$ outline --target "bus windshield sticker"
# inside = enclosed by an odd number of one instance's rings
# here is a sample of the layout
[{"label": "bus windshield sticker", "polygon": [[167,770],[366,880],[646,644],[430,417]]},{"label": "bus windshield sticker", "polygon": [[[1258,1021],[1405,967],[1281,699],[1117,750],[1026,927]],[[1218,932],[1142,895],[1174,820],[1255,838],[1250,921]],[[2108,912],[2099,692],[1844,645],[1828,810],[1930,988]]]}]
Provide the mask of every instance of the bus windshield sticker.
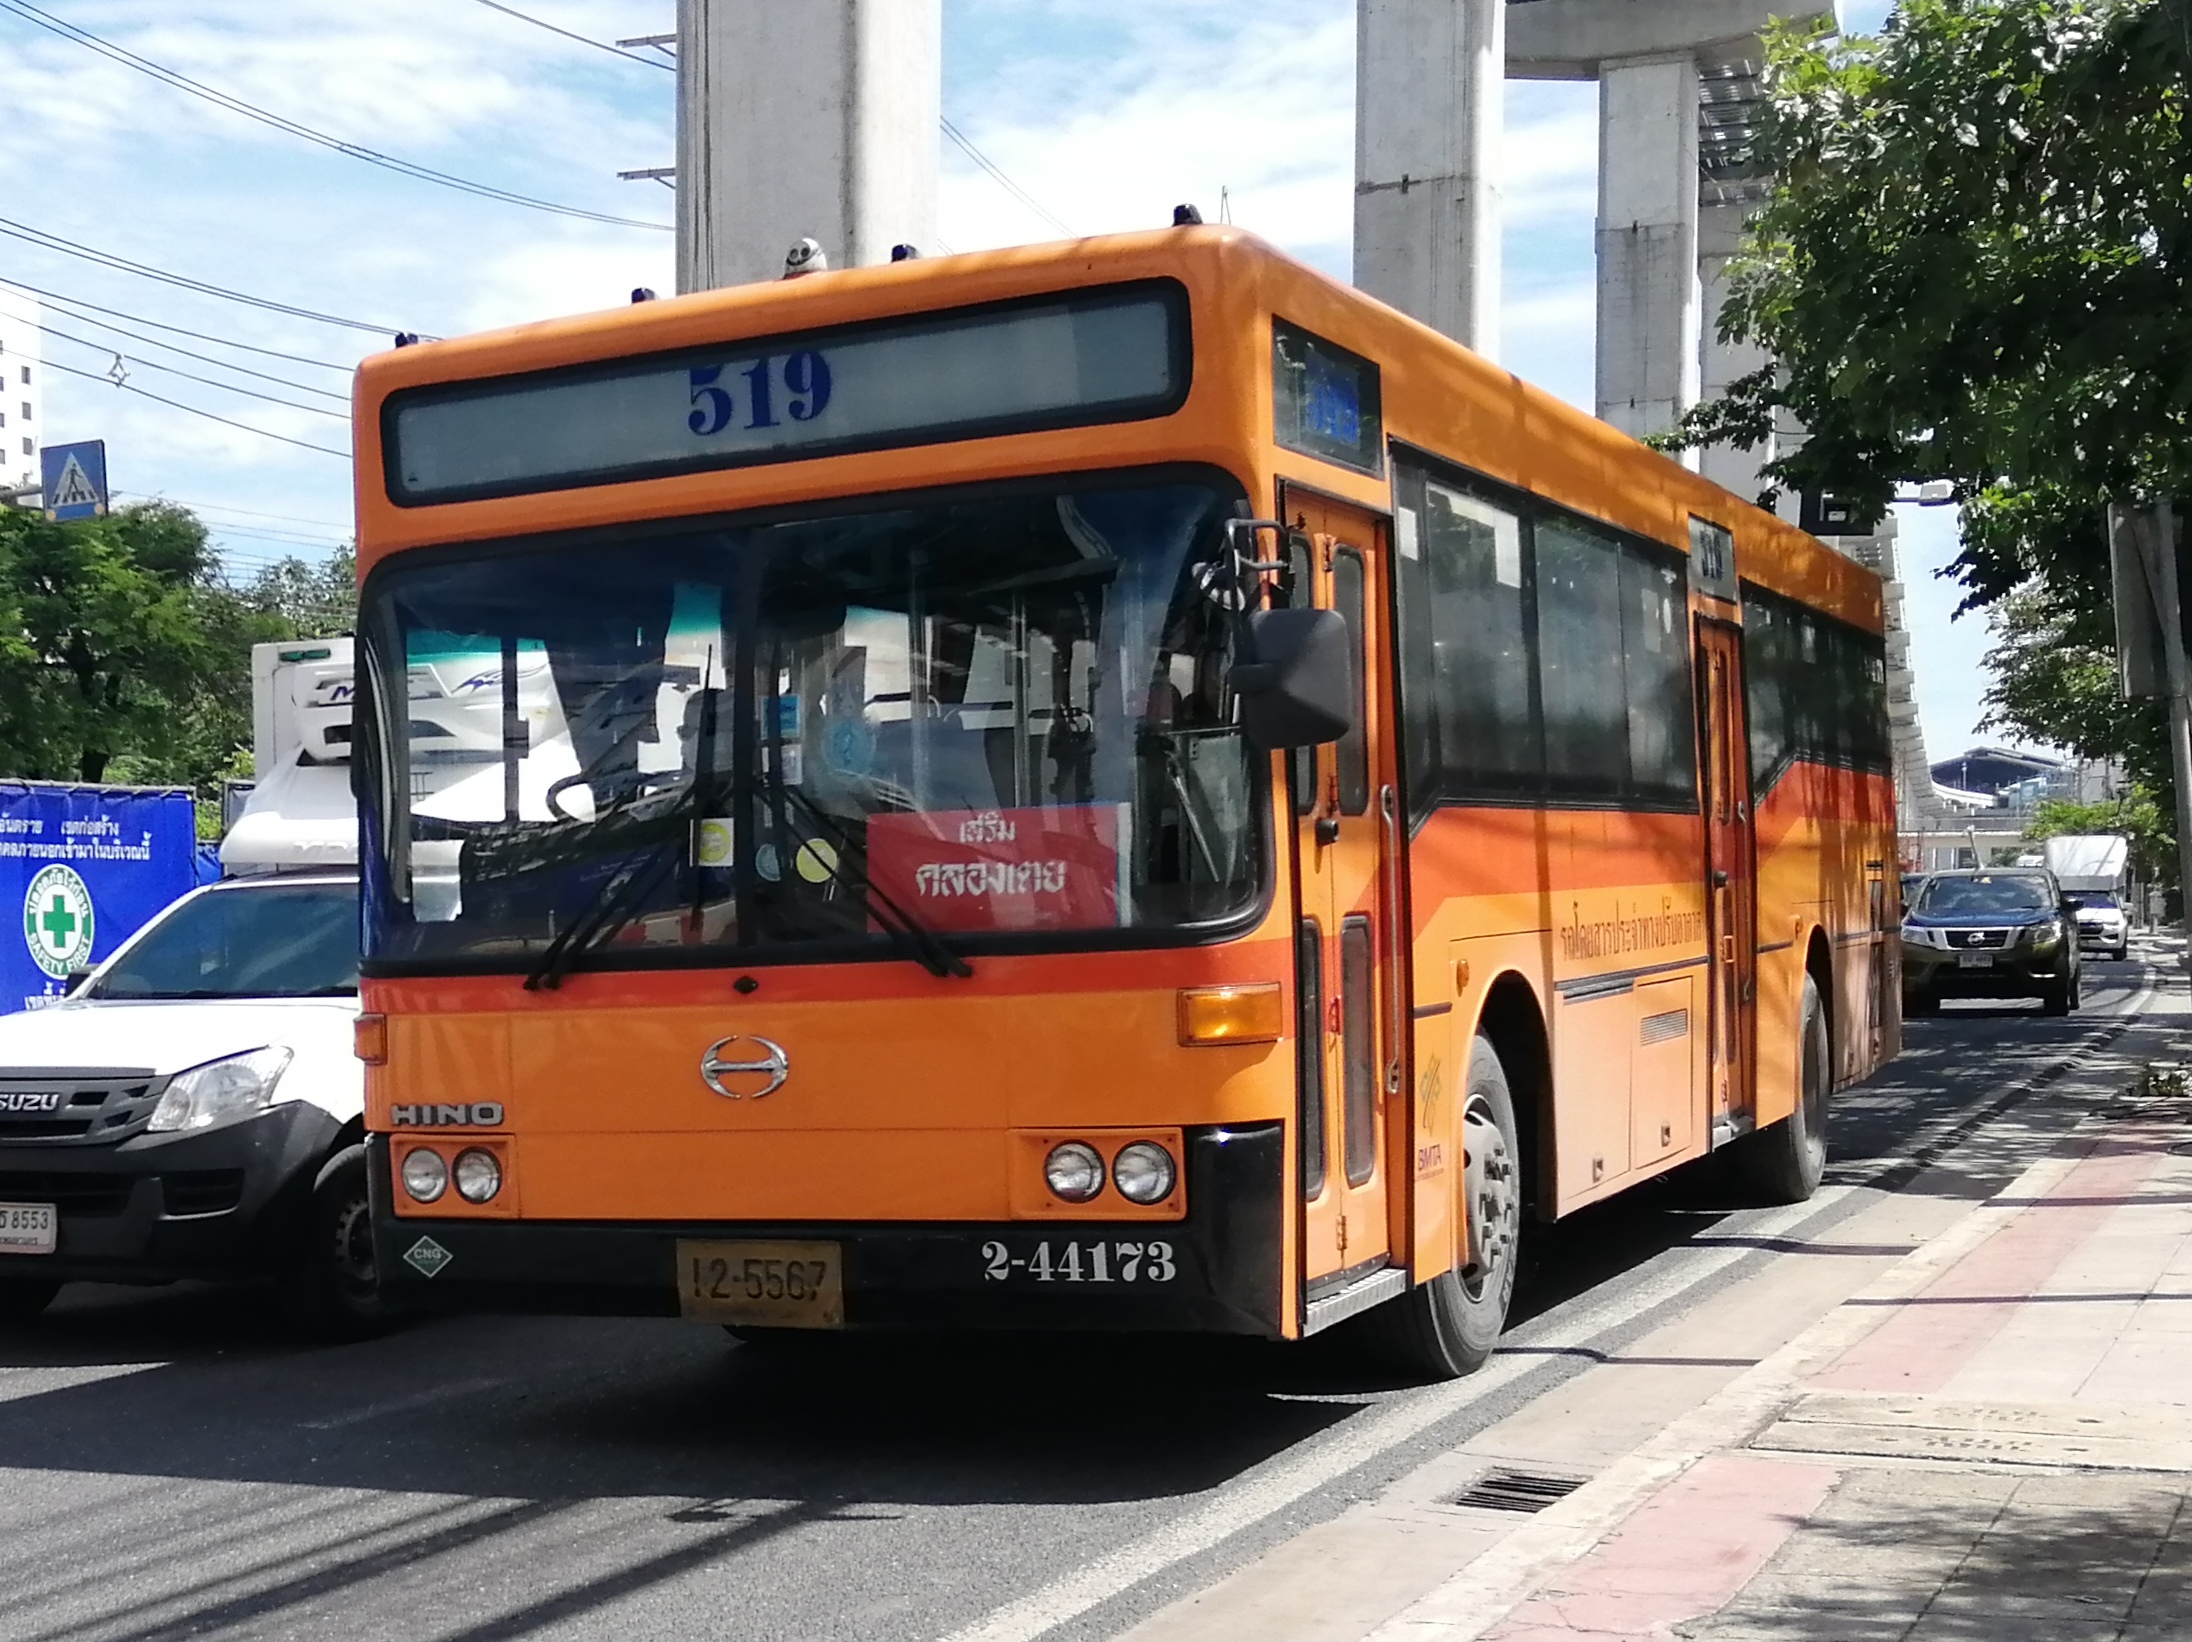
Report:
[{"label": "bus windshield sticker", "polygon": [[1374,475],[1383,472],[1383,437],[1378,365],[1281,320],[1273,320],[1274,437],[1285,448]]},{"label": "bus windshield sticker", "polygon": [[387,490],[398,504],[416,505],[553,490],[859,450],[1166,414],[1184,397],[1187,378],[1185,303],[1175,288],[1137,286],[1035,300],[968,314],[925,315],[779,340],[411,390],[392,396],[384,416]]},{"label": "bus windshield sticker", "polygon": [[1088,927],[1124,924],[1130,904],[1124,874],[1130,855],[1127,849],[1130,805],[1091,805],[873,815],[868,824],[870,870],[877,887],[940,931],[965,932]]}]

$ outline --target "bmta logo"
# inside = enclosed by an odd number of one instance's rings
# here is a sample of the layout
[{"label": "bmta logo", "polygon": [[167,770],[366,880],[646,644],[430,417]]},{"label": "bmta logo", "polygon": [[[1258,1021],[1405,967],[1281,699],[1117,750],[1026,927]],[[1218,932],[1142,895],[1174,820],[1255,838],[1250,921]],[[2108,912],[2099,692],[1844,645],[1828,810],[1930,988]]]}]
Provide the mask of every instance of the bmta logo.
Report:
[{"label": "bmta logo", "polygon": [[67,865],[53,864],[42,868],[31,880],[24,901],[24,936],[30,955],[43,972],[56,979],[65,979],[72,970],[88,964],[94,936],[94,910],[91,895],[79,874]]}]

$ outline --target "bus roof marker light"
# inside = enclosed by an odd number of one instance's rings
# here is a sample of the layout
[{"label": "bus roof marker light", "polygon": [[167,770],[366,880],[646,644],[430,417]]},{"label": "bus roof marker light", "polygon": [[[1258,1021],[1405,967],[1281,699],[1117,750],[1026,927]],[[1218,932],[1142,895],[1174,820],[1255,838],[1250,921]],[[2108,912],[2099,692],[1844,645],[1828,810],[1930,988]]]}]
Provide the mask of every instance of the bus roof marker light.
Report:
[{"label": "bus roof marker light", "polygon": [[1094,1148],[1083,1142],[1071,1141],[1054,1147],[1045,1159],[1044,1170],[1046,1184],[1053,1196],[1068,1203],[1084,1203],[1096,1197],[1102,1190],[1106,1176],[1104,1160]]},{"label": "bus roof marker light", "polygon": [[1283,1034],[1282,990],[1277,982],[1182,988],[1177,995],[1178,1038],[1182,1046],[1228,1046],[1277,1042]]},{"label": "bus roof marker light", "polygon": [[1191,203],[1183,203],[1175,206],[1173,212],[1173,226],[1178,227],[1202,225],[1204,220],[1199,208]]}]

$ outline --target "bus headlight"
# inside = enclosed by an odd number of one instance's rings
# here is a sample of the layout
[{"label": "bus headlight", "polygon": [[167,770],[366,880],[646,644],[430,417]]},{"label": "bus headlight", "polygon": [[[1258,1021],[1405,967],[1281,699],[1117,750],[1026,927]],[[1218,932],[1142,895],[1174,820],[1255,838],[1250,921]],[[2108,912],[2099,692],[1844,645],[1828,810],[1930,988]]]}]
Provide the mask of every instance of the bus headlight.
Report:
[{"label": "bus headlight", "polygon": [[499,1163],[493,1153],[482,1148],[473,1147],[459,1153],[455,1160],[452,1175],[458,1195],[470,1204],[485,1204],[498,1193],[502,1181]]},{"label": "bus headlight", "polygon": [[1170,1154],[1160,1145],[1147,1141],[1131,1143],[1119,1152],[1113,1163],[1112,1179],[1121,1195],[1140,1206],[1155,1204],[1170,1196],[1176,1180],[1176,1169]]},{"label": "bus headlight", "polygon": [[1047,1186],[1055,1197],[1068,1202],[1079,1203],[1089,1201],[1100,1193],[1106,1180],[1103,1158],[1089,1145],[1078,1141],[1063,1143],[1052,1149],[1045,1160],[1044,1173]]},{"label": "bus headlight", "polygon": [[421,1147],[411,1150],[403,1159],[400,1168],[401,1181],[407,1194],[418,1203],[429,1203],[436,1201],[446,1189],[448,1176],[446,1166],[439,1154],[428,1148]]}]

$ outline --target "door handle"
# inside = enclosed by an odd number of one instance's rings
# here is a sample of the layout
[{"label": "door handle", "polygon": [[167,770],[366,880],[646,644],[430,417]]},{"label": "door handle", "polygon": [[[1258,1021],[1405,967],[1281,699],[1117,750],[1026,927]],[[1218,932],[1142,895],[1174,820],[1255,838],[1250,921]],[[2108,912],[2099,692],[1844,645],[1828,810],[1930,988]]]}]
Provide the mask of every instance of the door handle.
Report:
[{"label": "door handle", "polygon": [[1711,874],[1711,883],[1713,888],[1727,888],[1730,883],[1730,875],[1725,869],[1714,869]]}]

